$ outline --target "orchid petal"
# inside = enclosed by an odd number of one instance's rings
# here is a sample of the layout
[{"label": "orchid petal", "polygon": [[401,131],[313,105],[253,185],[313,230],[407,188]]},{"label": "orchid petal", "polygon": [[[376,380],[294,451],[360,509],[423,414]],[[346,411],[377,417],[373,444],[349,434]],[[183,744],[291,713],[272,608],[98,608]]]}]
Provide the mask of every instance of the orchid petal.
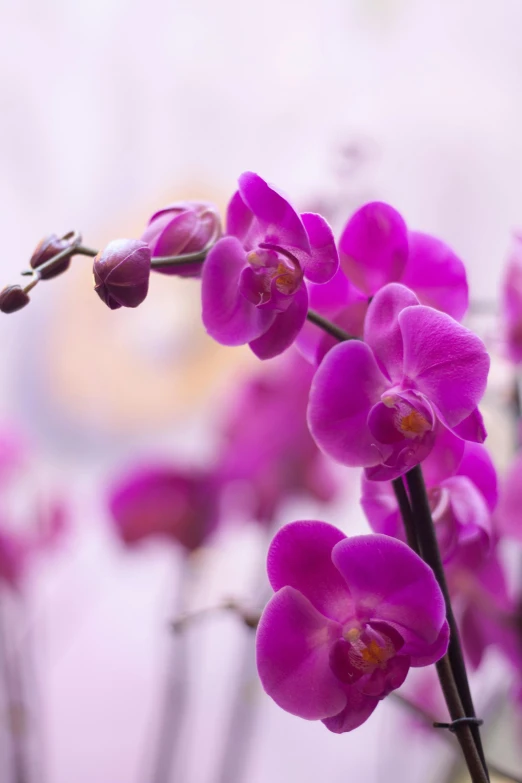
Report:
[{"label": "orchid petal", "polygon": [[306,230],[300,217],[288,201],[258,175],[252,172],[245,172],[239,178],[239,191],[244,202],[254,215],[266,242],[284,247],[295,248],[310,253],[310,244]]},{"label": "orchid petal", "polygon": [[364,343],[356,340],[343,343],[332,349],[325,357],[316,373],[311,387],[308,414],[308,419],[310,430],[319,447],[332,457],[343,464],[353,466],[370,466],[382,463],[382,455],[378,449],[367,425],[368,414],[386,388],[387,382],[377,364],[371,349]]},{"label": "orchid petal", "polygon": [[406,642],[400,654],[411,655],[421,654],[426,642],[430,644],[437,640],[445,618],[445,604],[440,588],[430,567],[404,543],[387,536],[374,534],[367,536],[358,536],[343,540],[334,547],[332,554],[333,561],[347,582],[360,620],[380,620],[395,625]]},{"label": "orchid petal", "polygon": [[450,428],[456,426],[472,413],[485,391],[490,361],[483,342],[470,331],[445,314],[428,307],[406,307],[399,315],[404,347],[404,375],[413,381],[418,390],[436,405]]},{"label": "orchid petal", "polygon": [[320,215],[312,213],[302,213],[301,218],[310,242],[311,251],[310,256],[299,259],[306,277],[311,283],[322,284],[327,283],[335,274],[339,267],[339,259],[334,236],[331,228],[325,219]]},{"label": "orchid petal", "polygon": [[[270,359],[282,353],[289,348],[296,339],[306,320],[308,308],[308,295],[305,285],[302,285],[293,296],[293,301],[284,312],[276,312],[274,320],[265,332],[259,337],[249,342],[250,348],[259,359]],[[275,311],[263,311],[272,313]]]},{"label": "orchid petal", "polygon": [[269,550],[267,564],[268,575],[272,588],[276,591],[285,586],[290,586],[300,591],[313,605],[320,612],[331,619],[343,622],[352,610],[352,602],[345,581],[333,563],[331,557],[333,547],[345,538],[344,534],[334,526],[318,521],[297,521],[283,526],[274,537]]},{"label": "orchid petal", "polygon": [[354,730],[364,723],[372,714],[380,700],[364,694],[357,690],[356,686],[346,687],[346,693],[347,703],[345,708],[336,716],[322,720],[323,723],[331,732],[339,734]]},{"label": "orchid petal", "polygon": [[414,306],[420,304],[414,293],[400,284],[392,283],[381,289],[374,297],[368,309],[364,325],[364,339],[372,349],[381,368],[395,383],[402,378],[403,353],[403,339],[398,317],[401,311],[410,306]]},{"label": "orchid petal", "polygon": [[264,689],[280,707],[293,714],[309,720],[324,719],[338,714],[346,706],[346,695],[329,667],[329,646],[341,631],[340,626],[319,613],[305,597],[292,587],[284,587],[275,594],[264,609],[257,631],[256,646],[258,672]]},{"label": "orchid petal", "polygon": [[449,247],[439,239],[420,232],[409,232],[409,249],[408,260],[401,279],[403,284],[415,291],[422,304],[435,308],[446,313],[458,321],[462,319],[468,309],[469,299],[466,271],[463,263]]},{"label": "orchid petal", "polygon": [[239,279],[245,264],[245,252],[240,242],[234,237],[223,237],[211,250],[203,266],[202,277],[202,307],[203,322],[209,334],[220,343],[231,346],[244,344],[258,337],[266,331],[274,321],[275,311],[261,310],[250,303],[239,291]]},{"label": "orchid petal", "polygon": [[381,202],[372,202],[359,209],[348,222],[342,233],[339,245],[341,266],[350,280],[367,295],[374,295],[383,285],[400,280],[407,262],[408,252],[408,235],[406,225],[400,214],[390,206]]}]

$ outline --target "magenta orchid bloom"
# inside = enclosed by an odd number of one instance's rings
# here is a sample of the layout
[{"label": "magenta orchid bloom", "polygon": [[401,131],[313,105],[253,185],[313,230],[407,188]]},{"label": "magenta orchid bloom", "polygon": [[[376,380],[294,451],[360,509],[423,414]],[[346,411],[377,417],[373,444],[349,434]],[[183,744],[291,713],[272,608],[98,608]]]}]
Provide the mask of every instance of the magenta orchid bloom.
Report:
[{"label": "magenta orchid bloom", "polygon": [[522,542],[522,453],[519,453],[514,459],[502,483],[500,497],[496,515],[496,521],[498,529],[501,534]]},{"label": "magenta orchid bloom", "polygon": [[239,497],[242,517],[249,516],[264,524],[272,523],[285,501],[292,497],[305,496],[324,502],[332,500],[338,488],[332,472],[332,463],[318,448],[306,425],[306,409],[314,368],[297,353],[292,350],[241,385],[236,396],[231,401],[230,412],[224,431],[225,440],[216,470],[223,483],[239,482],[246,491],[233,493],[235,499]]},{"label": "magenta orchid bloom", "polygon": [[422,303],[448,313],[458,321],[462,318],[468,308],[468,289],[465,268],[462,262],[446,244],[436,238],[420,232],[408,231],[403,218],[394,208],[382,202],[371,202],[359,209],[349,220],[343,231],[339,242],[340,260],[341,267],[350,281],[368,296],[373,296],[385,285],[392,282],[400,282],[415,292]]},{"label": "magenta orchid bloom", "polygon": [[512,252],[506,269],[503,287],[503,310],[505,333],[506,352],[509,358],[516,364],[522,363],[522,235],[515,235]]},{"label": "magenta orchid bloom", "polygon": [[[370,299],[387,283],[399,282],[414,291],[421,303],[446,313],[460,321],[468,309],[468,285],[464,264],[447,245],[438,239],[420,232],[409,231],[401,215],[389,205],[379,202],[372,202],[363,206],[350,218],[343,231],[339,242],[340,270],[325,286],[309,285],[309,306],[354,336],[359,337],[363,335],[364,322]],[[315,325],[307,323],[298,339],[298,347],[309,361],[318,364],[326,353],[335,345],[334,339],[326,335]]]},{"label": "magenta orchid bloom", "polygon": [[370,716],[380,700],[403,683],[410,667],[430,665],[445,654],[449,636],[443,596],[430,568],[403,543],[386,536],[374,535],[348,538],[338,529],[324,522],[301,521],[285,525],[274,538],[268,554],[268,576],[275,593],[262,614],[257,635],[257,667],[263,687],[279,706],[293,714],[309,720],[322,720],[329,730],[340,733],[355,729]]},{"label": "magenta orchid bloom", "polygon": [[[423,471],[428,491],[428,497],[442,557],[446,562],[456,555],[461,548],[471,542],[478,544],[485,553],[490,549],[492,534],[491,515],[497,500],[497,484],[495,468],[484,446],[475,443],[465,442],[453,435],[444,427],[437,435],[434,448],[423,463]],[[393,489],[389,482],[373,481],[363,475],[361,503],[371,527],[374,532],[392,536],[401,540],[406,540],[402,519]]]},{"label": "magenta orchid bloom", "polygon": [[446,571],[451,597],[457,612],[457,617],[465,652],[472,667],[476,669],[481,663],[487,649],[491,646],[497,647],[519,671],[522,664],[522,650],[520,634],[520,621],[517,617],[517,606],[510,593],[502,564],[499,555],[498,548],[492,550],[486,558],[474,544],[462,548],[456,557],[448,565]]},{"label": "magenta orchid bloom", "polygon": [[442,424],[461,438],[478,442],[484,442],[485,430],[477,405],[485,390],[490,360],[483,343],[477,336],[445,314],[420,304],[415,294],[400,284],[389,284],[379,291],[369,307],[364,328],[364,341],[354,340],[341,343],[329,352],[317,370],[311,389],[308,416],[311,433],[320,447],[330,456],[345,465],[365,467],[370,478],[380,480],[395,478],[426,458],[434,444],[438,425]]},{"label": "magenta orchid bloom", "polygon": [[197,549],[216,528],[218,521],[218,492],[212,476],[202,471],[179,469],[171,465],[151,465],[135,469],[124,476],[110,489],[108,500],[109,510],[118,535],[126,545],[132,546],[152,537],[177,543],[189,551]]},{"label": "magenta orchid bloom", "polygon": [[304,324],[308,308],[308,296],[304,278],[316,283],[324,283],[334,275],[338,267],[338,256],[331,228],[321,216],[310,213],[299,215],[287,200],[256,174],[247,171],[239,179],[239,188],[228,205],[226,236],[217,242],[205,261],[202,274],[203,321],[210,335],[224,345],[240,345],[248,343],[255,354],[262,359],[271,358],[281,353],[291,345]]}]

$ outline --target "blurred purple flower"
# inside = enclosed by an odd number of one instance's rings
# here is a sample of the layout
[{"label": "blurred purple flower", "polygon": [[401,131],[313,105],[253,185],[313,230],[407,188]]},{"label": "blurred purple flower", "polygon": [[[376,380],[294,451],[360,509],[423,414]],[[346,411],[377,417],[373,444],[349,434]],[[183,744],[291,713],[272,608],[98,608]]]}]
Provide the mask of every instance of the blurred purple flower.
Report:
[{"label": "blurred purple flower", "polygon": [[495,516],[496,524],[500,534],[517,540],[522,542],[522,453],[518,453],[513,460],[502,482],[498,506]]},{"label": "blurred purple flower", "polygon": [[485,389],[489,365],[489,357],[481,340],[449,316],[434,309],[420,305],[416,296],[401,284],[389,284],[379,291],[369,307],[364,328],[364,341],[352,340],[338,345],[327,354],[316,373],[311,389],[308,419],[311,432],[321,449],[344,465],[366,467],[372,480],[384,480],[394,478],[424,460],[433,448],[438,422],[466,440],[484,442],[485,431],[477,405]]},{"label": "blurred purple flower", "polygon": [[[210,203],[185,201],[172,204],[154,213],[141,237],[141,241],[148,244],[153,258],[158,257],[178,256],[202,251],[212,242],[217,240],[221,234],[221,223],[219,213],[216,206]],[[197,262],[168,267],[154,267],[154,271],[166,274],[188,277],[201,277],[203,263]]]},{"label": "blurred purple flower", "polygon": [[403,543],[386,536],[374,535],[348,538],[339,530],[324,522],[302,521],[284,526],[274,538],[268,556],[268,575],[275,594],[263,612],[257,633],[257,667],[265,691],[286,711],[309,720],[322,720],[328,729],[338,734],[360,726],[371,714],[380,700],[403,683],[410,667],[430,665],[445,654],[449,636],[443,596],[430,568]]},{"label": "blurred purple flower", "polygon": [[339,242],[340,264],[350,281],[368,296],[373,296],[385,285],[392,282],[400,282],[415,292],[422,303],[448,313],[458,321],[462,318],[468,308],[468,288],[465,268],[462,262],[447,245],[438,239],[423,233],[409,231],[401,215],[389,205],[381,202],[371,202],[362,207],[350,218],[343,231]]},{"label": "blurred purple flower", "polygon": [[[423,470],[428,491],[428,496],[442,557],[446,561],[450,560],[462,546],[475,541],[485,553],[490,549],[492,533],[491,516],[497,500],[497,484],[495,468],[485,448],[481,445],[462,441],[445,428],[439,428],[433,449],[423,463]],[[393,489],[389,482],[373,481],[363,475],[361,504],[373,531],[405,540],[404,526]]]},{"label": "blurred purple flower", "polygon": [[247,171],[239,179],[239,188],[228,205],[226,236],[220,240],[210,252],[203,267],[202,282],[203,321],[210,335],[224,345],[240,345],[248,343],[255,354],[262,359],[271,358],[281,353],[291,345],[305,322],[308,306],[308,296],[304,278],[316,283],[326,283],[338,269],[338,257],[331,229],[321,216],[310,213],[298,215],[288,201],[256,174]]},{"label": "blurred purple flower", "polygon": [[150,537],[157,537],[179,544],[187,550],[192,551],[200,547],[216,528],[219,516],[219,495],[214,477],[204,471],[181,469],[168,465],[151,465],[134,469],[123,476],[109,491],[108,506],[117,534],[126,545],[132,546]]},{"label": "blurred purple flower", "polygon": [[291,352],[274,365],[242,384],[230,407],[230,415],[224,426],[225,442],[220,455],[218,471],[222,482],[243,482],[247,491],[245,512],[263,523],[272,523],[285,500],[293,496],[305,495],[320,501],[327,502],[332,500],[338,488],[327,458],[320,451],[311,436],[306,423],[306,411],[310,386],[313,376],[313,368],[295,352]]},{"label": "blurred purple flower", "polygon": [[505,271],[502,293],[502,313],[504,321],[505,342],[507,355],[516,365],[522,362],[522,235],[514,234],[512,252]]},{"label": "blurred purple flower", "polygon": [[521,623],[518,608],[509,591],[505,573],[497,547],[486,556],[475,544],[471,543],[460,549],[457,556],[447,565],[446,572],[452,600],[457,612],[457,617],[465,652],[472,667],[478,668],[488,647],[495,646],[505,655],[519,672],[522,668],[522,638]]},{"label": "blurred purple flower", "polygon": [[148,291],[151,263],[151,254],[148,245],[141,241],[130,239],[119,239],[111,241],[95,258],[93,264],[93,270],[95,282],[95,291],[110,309],[117,309],[122,306],[129,307],[136,307],[143,302],[147,295]]},{"label": "blurred purple flower", "polygon": [[0,520],[0,579],[16,591],[20,590],[28,570],[35,558],[44,553],[53,552],[62,539],[68,525],[68,517],[66,508],[63,501],[55,499],[48,504],[35,502],[35,508],[23,530],[14,529],[9,522],[7,510],[3,510]]},{"label": "blurred purple flower", "polygon": [[[308,284],[309,306],[355,337],[362,337],[365,317],[371,299],[385,284],[398,281],[413,291],[421,303],[446,313],[457,320],[461,320],[468,308],[468,284],[464,265],[451,249],[440,240],[423,233],[408,231],[405,222],[398,212],[389,205],[379,202],[371,202],[359,209],[346,224],[339,242],[340,268],[337,274],[322,287]],[[314,324],[306,323],[298,339],[298,347],[308,360],[318,364],[326,353],[336,344],[335,339],[326,335]]]}]

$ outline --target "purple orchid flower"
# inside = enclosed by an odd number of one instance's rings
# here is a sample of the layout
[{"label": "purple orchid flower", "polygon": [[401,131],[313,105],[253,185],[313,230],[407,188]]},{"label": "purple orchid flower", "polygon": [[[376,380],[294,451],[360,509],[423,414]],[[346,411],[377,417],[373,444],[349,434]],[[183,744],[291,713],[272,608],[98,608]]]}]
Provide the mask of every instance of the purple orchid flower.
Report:
[{"label": "purple orchid flower", "polygon": [[504,319],[505,341],[506,352],[510,360],[516,364],[522,363],[522,235],[516,234],[513,239],[513,246],[510,258],[505,273],[502,296],[502,308]]},{"label": "purple orchid flower", "polygon": [[354,340],[339,344],[327,354],[316,373],[311,389],[308,416],[311,432],[319,446],[330,456],[345,465],[365,467],[370,478],[380,480],[395,478],[427,457],[434,445],[438,425],[442,424],[461,438],[477,442],[484,442],[485,430],[477,405],[485,390],[490,359],[481,340],[446,314],[420,304],[415,294],[400,284],[389,284],[379,291],[369,307],[364,328],[364,341]]},{"label": "purple orchid flower", "polygon": [[466,656],[474,669],[479,667],[486,651],[491,646],[496,646],[519,671],[522,664],[522,644],[519,613],[509,589],[497,546],[486,556],[475,544],[471,543],[460,549],[457,556],[447,566],[446,571],[450,592],[455,609]]},{"label": "purple orchid flower", "polygon": [[[491,515],[497,501],[497,482],[495,468],[484,446],[475,443],[465,442],[442,427],[437,436],[433,449],[423,463],[423,471],[428,491],[428,496],[442,557],[447,563],[463,546],[475,541],[486,553],[491,545],[492,532]],[[361,503],[371,527],[374,532],[392,536],[401,540],[406,541],[403,523],[393,488],[389,482],[373,481],[363,475]]]},{"label": "purple orchid flower", "polygon": [[293,714],[309,720],[322,720],[329,730],[340,733],[355,729],[370,716],[380,700],[403,683],[410,667],[430,665],[445,654],[449,636],[443,596],[430,568],[403,543],[386,536],[374,535],[348,538],[337,528],[319,521],[299,521],[284,526],[273,539],[268,556],[268,576],[275,593],[263,612],[257,634],[257,667],[263,687],[279,706]]},{"label": "purple orchid flower", "polygon": [[234,493],[234,499],[240,498],[242,515],[252,516],[262,524],[272,524],[283,503],[290,497],[305,496],[324,502],[332,501],[339,486],[333,476],[331,461],[319,450],[306,425],[306,411],[313,369],[297,352],[290,351],[276,362],[243,383],[231,403],[229,416],[224,425],[224,443],[216,469],[223,483],[240,482],[247,491]]},{"label": "purple orchid flower", "polygon": [[308,296],[304,279],[317,283],[326,283],[338,269],[338,256],[332,232],[323,217],[312,213],[298,214],[287,200],[256,174],[247,171],[239,179],[239,188],[228,206],[226,236],[217,242],[205,261],[202,274],[203,321],[210,335],[224,345],[240,345],[248,343],[253,352],[261,359],[271,358],[281,353],[291,345],[304,324],[308,308]]},{"label": "purple orchid flower", "polygon": [[[331,320],[353,336],[362,337],[365,317],[372,296],[388,283],[399,282],[414,291],[421,304],[440,310],[460,321],[468,309],[468,285],[464,264],[447,245],[435,237],[419,232],[409,231],[401,215],[389,205],[379,202],[372,202],[363,206],[350,218],[343,231],[339,242],[340,270],[326,285],[319,287],[309,283],[309,307]],[[299,336],[297,344],[304,356],[313,363],[318,364],[326,353],[335,345],[334,339],[322,333],[316,325],[307,323]]]},{"label": "purple orchid flower", "polygon": [[188,551],[197,550],[216,528],[219,516],[217,485],[211,474],[201,471],[177,468],[171,465],[157,465],[136,468],[124,476],[110,489],[108,499],[109,510],[118,535],[127,546],[133,546],[146,539],[153,537],[178,543]]},{"label": "purple orchid flower", "polygon": [[502,483],[498,507],[495,517],[498,530],[501,534],[518,541],[522,541],[522,453],[518,453],[514,459]]}]

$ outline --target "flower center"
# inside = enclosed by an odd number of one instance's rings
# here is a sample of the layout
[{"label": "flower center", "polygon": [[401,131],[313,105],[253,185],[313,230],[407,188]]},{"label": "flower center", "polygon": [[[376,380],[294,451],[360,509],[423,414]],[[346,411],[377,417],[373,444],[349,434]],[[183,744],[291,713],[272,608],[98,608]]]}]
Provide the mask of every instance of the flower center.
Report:
[{"label": "flower center", "polygon": [[394,424],[397,430],[401,432],[407,438],[416,438],[423,435],[432,429],[432,423],[417,409],[412,406],[405,400],[394,394],[390,394],[382,396],[382,401],[386,407],[394,409]]},{"label": "flower center", "polygon": [[302,284],[303,274],[299,263],[292,254],[277,247],[265,247],[259,246],[249,252],[246,257],[247,265],[243,271],[240,281],[240,291],[251,302],[259,307],[266,306],[270,309],[283,311],[290,305],[293,296]]},{"label": "flower center", "polygon": [[351,628],[342,633],[344,640],[349,643],[350,649],[348,652],[349,661],[354,667],[362,672],[367,672],[372,670],[377,667],[384,669],[388,660],[395,655],[396,651],[391,639],[383,634],[379,634],[372,630],[367,630],[363,632],[356,628]]},{"label": "flower center", "polygon": [[361,693],[379,698],[382,698],[392,690],[400,686],[404,680],[410,665],[410,656],[398,654],[404,644],[404,639],[396,630],[387,623],[379,621],[373,621],[362,626],[346,626],[341,638],[334,642],[330,650],[329,661],[332,672],[343,684],[356,687]]}]

